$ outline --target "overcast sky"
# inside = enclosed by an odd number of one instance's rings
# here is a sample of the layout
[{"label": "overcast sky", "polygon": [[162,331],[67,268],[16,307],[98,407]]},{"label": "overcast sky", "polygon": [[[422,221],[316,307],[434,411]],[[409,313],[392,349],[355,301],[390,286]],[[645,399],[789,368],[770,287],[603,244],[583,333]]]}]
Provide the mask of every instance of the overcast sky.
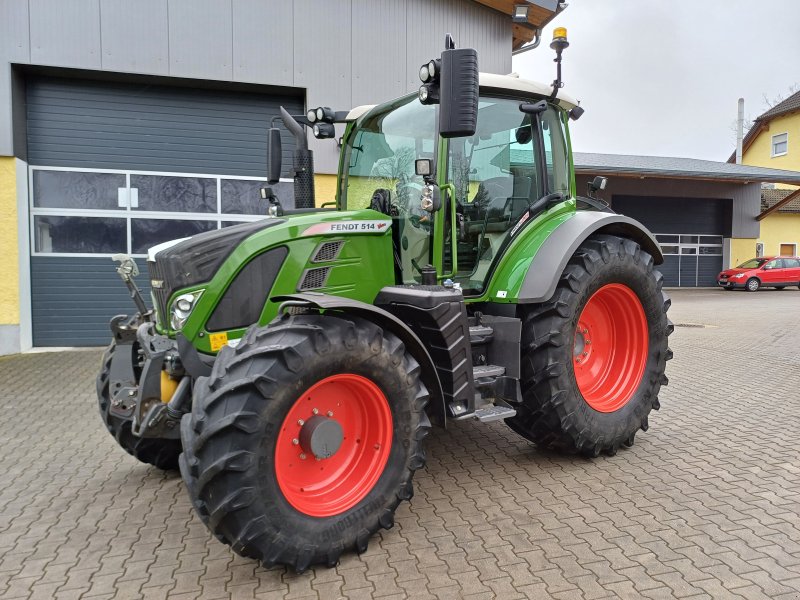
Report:
[{"label": "overcast sky", "polygon": [[513,68],[522,77],[550,83],[555,75],[554,53],[549,47],[554,26],[567,26],[570,45],[564,52],[562,66],[564,91],[579,99],[587,112],[570,127],[575,151],[689,157],[725,161],[735,148],[735,127],[738,97],[745,98],[745,117],[755,118],[766,109],[763,96],[786,96],[791,85],[800,83],[800,0],[569,0],[569,7],[546,28],[540,47],[513,58]]}]

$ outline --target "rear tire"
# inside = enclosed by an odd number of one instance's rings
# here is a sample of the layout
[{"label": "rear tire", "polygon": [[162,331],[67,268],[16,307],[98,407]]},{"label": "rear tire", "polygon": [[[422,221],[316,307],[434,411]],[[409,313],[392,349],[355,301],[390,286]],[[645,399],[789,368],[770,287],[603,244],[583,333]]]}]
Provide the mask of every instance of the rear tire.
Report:
[{"label": "rear tire", "polygon": [[178,458],[181,452],[181,444],[179,440],[172,439],[142,438],[133,435],[130,421],[120,419],[110,414],[109,410],[110,406],[109,377],[111,363],[117,344],[113,340],[103,355],[101,369],[96,381],[98,404],[101,417],[108,431],[125,451],[140,461],[154,466],[163,470],[178,470]]},{"label": "rear tire", "polygon": [[[380,528],[391,529],[398,504],[413,497],[412,474],[426,463],[422,442],[431,424],[424,410],[429,395],[420,380],[420,367],[398,338],[369,321],[356,318],[310,315],[286,316],[265,327],[251,327],[236,349],[225,347],[218,356],[210,377],[197,380],[192,413],[183,417],[181,428],[184,450],[180,467],[193,505],[211,532],[239,554],[259,559],[267,566],[285,564],[300,572],[319,562],[333,567],[345,550],[365,551],[371,535]],[[315,458],[306,425],[326,414],[325,426],[341,427],[340,444],[329,457]]]},{"label": "rear tire", "polygon": [[756,292],[761,286],[760,281],[754,277],[749,279],[746,283],[745,289],[750,292]]},{"label": "rear tire", "polygon": [[667,339],[674,327],[665,315],[671,302],[662,289],[663,276],[653,268],[653,259],[633,241],[609,235],[594,235],[582,244],[568,262],[553,296],[547,303],[522,307],[522,401],[517,407],[517,415],[506,422],[513,430],[537,444],[595,456],[603,452],[614,455],[621,446],[630,447],[638,430],[647,430],[650,410],[659,408],[658,393],[668,382],[665,372],[666,361],[672,358]]}]

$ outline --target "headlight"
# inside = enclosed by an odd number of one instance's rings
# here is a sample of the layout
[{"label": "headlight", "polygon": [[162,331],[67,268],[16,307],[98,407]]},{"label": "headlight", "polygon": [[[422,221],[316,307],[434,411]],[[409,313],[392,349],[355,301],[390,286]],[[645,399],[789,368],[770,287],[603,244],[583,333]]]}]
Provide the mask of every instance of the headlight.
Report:
[{"label": "headlight", "polygon": [[203,291],[202,289],[194,292],[183,294],[177,297],[172,303],[170,324],[172,329],[177,331],[181,329],[190,315]]},{"label": "headlight", "polygon": [[744,273],[740,273],[733,276],[733,278],[735,278],[739,279],[744,277],[747,275]]},{"label": "headlight", "polygon": [[307,111],[307,118],[309,122],[314,123],[317,119],[316,112],[315,108]]}]

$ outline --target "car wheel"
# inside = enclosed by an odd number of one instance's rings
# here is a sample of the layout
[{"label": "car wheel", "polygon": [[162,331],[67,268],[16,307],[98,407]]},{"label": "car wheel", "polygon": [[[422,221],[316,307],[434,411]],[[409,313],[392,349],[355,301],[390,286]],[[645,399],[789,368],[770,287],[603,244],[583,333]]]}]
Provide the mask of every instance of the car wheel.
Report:
[{"label": "car wheel", "polygon": [[750,292],[754,292],[758,290],[761,286],[760,282],[757,278],[753,277],[748,280],[746,284],[746,290]]}]

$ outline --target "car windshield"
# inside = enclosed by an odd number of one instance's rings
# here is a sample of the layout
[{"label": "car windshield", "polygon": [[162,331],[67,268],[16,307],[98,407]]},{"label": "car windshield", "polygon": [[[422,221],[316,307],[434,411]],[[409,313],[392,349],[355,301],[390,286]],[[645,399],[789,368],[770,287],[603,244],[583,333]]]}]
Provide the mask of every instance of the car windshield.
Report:
[{"label": "car windshield", "polygon": [[739,265],[737,268],[742,269],[755,269],[760,267],[767,261],[764,259],[751,259]]}]

